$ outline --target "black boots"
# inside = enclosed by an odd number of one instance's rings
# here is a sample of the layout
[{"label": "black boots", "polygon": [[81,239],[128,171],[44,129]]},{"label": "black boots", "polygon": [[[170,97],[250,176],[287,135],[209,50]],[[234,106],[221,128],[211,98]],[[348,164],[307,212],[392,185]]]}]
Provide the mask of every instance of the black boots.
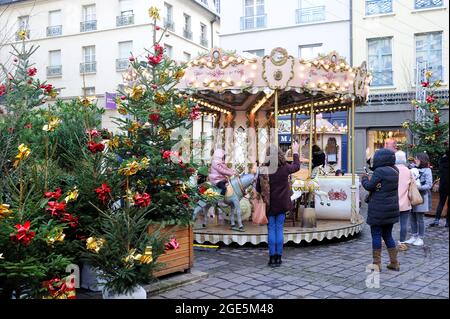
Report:
[{"label": "black boots", "polygon": [[281,255],[273,255],[272,257],[271,255],[268,264],[269,266],[273,267],[277,267],[281,266],[282,262],[281,257]]}]

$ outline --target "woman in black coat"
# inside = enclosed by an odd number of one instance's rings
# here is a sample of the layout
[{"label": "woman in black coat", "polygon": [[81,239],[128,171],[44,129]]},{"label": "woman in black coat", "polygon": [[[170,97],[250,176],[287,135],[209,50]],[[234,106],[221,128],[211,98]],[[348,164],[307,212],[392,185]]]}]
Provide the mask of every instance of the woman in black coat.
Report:
[{"label": "woman in black coat", "polygon": [[377,266],[381,271],[381,256],[382,238],[388,249],[390,259],[390,263],[386,268],[399,271],[399,264],[397,258],[397,250],[395,241],[392,236],[392,229],[394,224],[398,222],[399,218],[398,182],[399,176],[399,172],[395,165],[395,152],[384,148],[377,151],[373,158],[373,174],[370,179],[368,174],[362,177],[362,185],[369,193],[368,211],[367,222],[371,227],[373,254],[373,264]]},{"label": "woman in black coat", "polygon": [[[435,221],[429,225],[430,227],[439,226],[439,223],[444,206],[449,194],[449,182],[448,178],[449,170],[449,151],[447,150],[445,154],[441,158],[439,162],[439,202],[436,210]],[[447,214],[445,227],[448,227],[448,221],[449,217],[448,206],[447,207]]]}]

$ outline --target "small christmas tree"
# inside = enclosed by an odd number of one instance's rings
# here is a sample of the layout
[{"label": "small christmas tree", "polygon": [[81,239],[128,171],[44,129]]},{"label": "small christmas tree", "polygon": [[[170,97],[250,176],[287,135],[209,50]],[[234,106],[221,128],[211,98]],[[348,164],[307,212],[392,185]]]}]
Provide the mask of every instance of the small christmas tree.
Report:
[{"label": "small christmas tree", "polygon": [[412,103],[421,115],[417,120],[404,122],[403,127],[410,130],[414,142],[407,146],[408,151],[414,154],[425,152],[429,155],[433,168],[437,168],[440,156],[445,153],[449,146],[449,122],[443,120],[441,110],[448,105],[448,100],[440,99],[436,97],[435,92],[441,85],[442,81],[438,80],[431,82],[432,73],[428,70],[425,74],[426,80],[420,84],[426,91],[426,96],[425,101],[421,101],[413,100]]}]

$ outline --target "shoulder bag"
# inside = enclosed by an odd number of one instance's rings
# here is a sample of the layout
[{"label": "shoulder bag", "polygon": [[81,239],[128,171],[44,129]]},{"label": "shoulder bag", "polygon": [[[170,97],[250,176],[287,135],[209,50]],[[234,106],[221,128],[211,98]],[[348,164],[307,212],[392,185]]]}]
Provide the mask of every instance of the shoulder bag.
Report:
[{"label": "shoulder bag", "polygon": [[411,172],[410,175],[410,181],[408,193],[408,197],[410,201],[412,206],[415,206],[419,205],[423,203],[423,198],[418,189],[416,184],[415,179],[412,174]]}]

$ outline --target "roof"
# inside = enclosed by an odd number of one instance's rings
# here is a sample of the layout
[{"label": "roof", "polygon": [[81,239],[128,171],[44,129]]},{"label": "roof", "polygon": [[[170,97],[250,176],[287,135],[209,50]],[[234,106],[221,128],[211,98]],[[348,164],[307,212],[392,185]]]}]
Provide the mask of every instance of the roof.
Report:
[{"label": "roof", "polygon": [[4,5],[11,4],[19,2],[27,1],[25,0],[0,0],[0,5]]},{"label": "roof", "polygon": [[213,15],[217,18],[220,18],[220,15],[216,12],[215,7],[213,11],[208,5],[203,3],[199,0],[192,0],[192,2],[193,2],[200,7],[201,7]]}]

